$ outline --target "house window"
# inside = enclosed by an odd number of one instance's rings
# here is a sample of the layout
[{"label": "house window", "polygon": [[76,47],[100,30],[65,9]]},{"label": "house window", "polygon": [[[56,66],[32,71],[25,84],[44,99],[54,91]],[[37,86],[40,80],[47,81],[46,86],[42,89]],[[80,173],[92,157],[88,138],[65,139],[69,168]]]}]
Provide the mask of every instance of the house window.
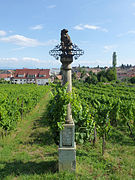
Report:
[{"label": "house window", "polygon": [[24,74],[18,74],[18,77],[24,77]]},{"label": "house window", "polygon": [[32,75],[28,74],[27,77],[30,78],[35,78],[35,75]]},{"label": "house window", "polygon": [[46,75],[39,75],[39,77],[46,77]]}]

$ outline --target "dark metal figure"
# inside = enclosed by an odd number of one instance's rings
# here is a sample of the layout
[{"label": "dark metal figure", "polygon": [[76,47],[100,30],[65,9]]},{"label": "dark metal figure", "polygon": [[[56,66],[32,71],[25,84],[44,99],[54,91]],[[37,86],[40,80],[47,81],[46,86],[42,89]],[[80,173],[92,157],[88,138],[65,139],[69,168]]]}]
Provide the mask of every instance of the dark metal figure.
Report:
[{"label": "dark metal figure", "polygon": [[75,59],[77,59],[82,55],[84,54],[84,51],[81,49],[75,44],[73,44],[70,38],[70,37],[67,32],[69,31],[67,29],[63,29],[62,31],[61,29],[61,43],[56,46],[55,47],[54,49],[49,51],[49,53],[50,55],[55,57],[57,61],[59,58],[60,57],[70,57],[72,56],[73,58],[73,55]]},{"label": "dark metal figure", "polygon": [[72,54],[71,49],[72,51],[72,42],[69,35],[68,34],[68,30],[67,29],[63,29],[62,31],[61,29],[61,43],[62,51],[63,55],[71,55]]}]

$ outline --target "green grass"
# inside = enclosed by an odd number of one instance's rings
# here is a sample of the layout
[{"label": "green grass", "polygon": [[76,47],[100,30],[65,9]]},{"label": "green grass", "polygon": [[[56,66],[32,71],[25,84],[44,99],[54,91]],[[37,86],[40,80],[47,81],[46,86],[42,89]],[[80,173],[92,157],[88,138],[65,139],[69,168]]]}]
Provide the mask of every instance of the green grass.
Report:
[{"label": "green grass", "polygon": [[17,130],[12,132],[7,136],[0,140],[0,179],[12,180],[28,180],[49,179],[53,180],[58,179],[68,180],[81,179],[99,179],[103,180],[110,179],[122,180],[135,179],[135,143],[128,135],[126,131],[118,129],[113,129],[111,139],[107,141],[106,151],[103,157],[101,154],[101,144],[100,139],[94,148],[89,142],[82,145],[77,145],[77,150],[76,154],[77,166],[75,174],[68,172],[58,173],[58,146],[54,142],[50,131],[47,124],[47,120],[45,117],[46,106],[49,100],[49,95],[46,95],[35,108],[34,110],[25,117],[23,119],[18,125]]}]

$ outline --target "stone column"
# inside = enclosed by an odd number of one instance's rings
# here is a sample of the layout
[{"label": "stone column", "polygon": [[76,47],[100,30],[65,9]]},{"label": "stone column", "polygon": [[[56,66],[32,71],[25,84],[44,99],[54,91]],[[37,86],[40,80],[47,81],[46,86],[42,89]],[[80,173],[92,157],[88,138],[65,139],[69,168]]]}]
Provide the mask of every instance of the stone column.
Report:
[{"label": "stone column", "polygon": [[[75,135],[75,127],[74,122],[72,118],[72,114],[70,102],[67,107],[67,116],[65,121],[64,128],[60,133],[60,137],[59,154],[59,171],[69,170],[70,171],[75,171],[76,167],[76,147],[74,133]],[[63,85],[67,83],[68,81],[68,85],[67,92],[72,92],[72,83],[71,68],[71,64],[73,61],[73,57],[71,56],[69,57],[61,57],[62,66],[63,74]]]},{"label": "stone column", "polygon": [[[64,86],[68,81],[68,85],[67,92],[72,92],[72,77],[71,72],[72,74],[71,69],[72,71],[71,64],[73,62],[73,58],[72,56],[70,57],[65,57],[61,58],[62,66],[63,77],[62,75],[63,83]],[[69,102],[67,109],[67,113],[66,124],[73,124],[72,114],[71,110],[71,106]]]}]

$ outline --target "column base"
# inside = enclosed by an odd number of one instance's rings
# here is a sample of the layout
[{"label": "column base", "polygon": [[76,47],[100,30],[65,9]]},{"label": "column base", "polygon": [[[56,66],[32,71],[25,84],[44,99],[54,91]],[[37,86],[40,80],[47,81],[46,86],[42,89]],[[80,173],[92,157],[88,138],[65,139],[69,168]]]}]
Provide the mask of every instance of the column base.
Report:
[{"label": "column base", "polygon": [[70,147],[65,147],[59,148],[59,171],[73,171],[73,173],[76,169],[76,145],[75,143],[74,148]]}]

